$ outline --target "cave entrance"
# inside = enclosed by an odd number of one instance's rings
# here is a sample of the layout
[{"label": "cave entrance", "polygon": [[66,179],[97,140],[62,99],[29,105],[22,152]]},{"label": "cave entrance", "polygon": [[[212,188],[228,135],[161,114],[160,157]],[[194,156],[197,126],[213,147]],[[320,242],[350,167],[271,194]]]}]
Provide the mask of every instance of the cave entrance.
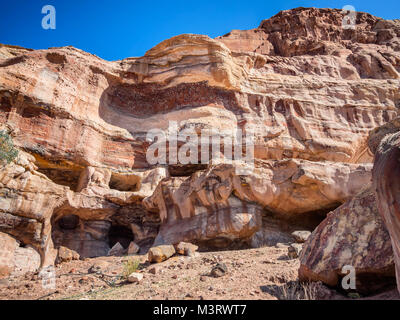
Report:
[{"label": "cave entrance", "polygon": [[109,240],[109,245],[111,249],[118,241],[123,247],[124,247],[124,249],[128,248],[130,243],[134,240],[134,236],[131,229],[127,227],[120,225],[112,225],[109,230],[108,236]]},{"label": "cave entrance", "polygon": [[81,172],[80,170],[70,170],[58,168],[41,168],[39,167],[37,171],[44,174],[45,175],[51,180],[57,184],[69,187],[71,190],[76,191],[77,189],[78,184]]},{"label": "cave entrance", "polygon": [[141,180],[139,175],[133,174],[132,173],[128,174],[122,174],[113,172],[110,179],[109,186],[110,189],[114,189],[120,191],[125,191],[134,192],[139,190],[140,188],[140,182]]},{"label": "cave entrance", "polygon": [[58,226],[63,230],[73,230],[77,228],[80,220],[78,216],[71,214],[64,216],[58,220]]}]

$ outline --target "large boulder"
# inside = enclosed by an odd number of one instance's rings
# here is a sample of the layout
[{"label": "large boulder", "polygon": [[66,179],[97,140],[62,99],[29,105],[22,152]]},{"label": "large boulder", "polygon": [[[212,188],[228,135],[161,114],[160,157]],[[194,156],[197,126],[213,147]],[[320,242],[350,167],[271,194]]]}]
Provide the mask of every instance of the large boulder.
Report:
[{"label": "large boulder", "polygon": [[237,173],[248,166],[239,163],[214,165],[203,171],[199,171],[188,177],[172,177],[161,181],[152,195],[144,199],[143,204],[150,211],[155,211],[159,213],[161,221],[161,226],[155,244],[171,243],[176,244],[181,241],[199,242],[221,239],[248,241],[261,227],[261,218],[264,206],[283,219],[288,219],[300,216],[304,213],[330,208],[356,194],[370,179],[371,164],[347,164],[329,163],[329,170],[322,164],[309,161],[293,160],[276,161],[259,161],[253,170],[244,175]]},{"label": "large boulder", "polygon": [[158,263],[164,261],[173,256],[176,252],[176,251],[173,245],[161,245],[150,248],[148,252],[148,258],[149,262]]},{"label": "large boulder", "polygon": [[382,130],[378,130],[371,134],[371,140],[375,141],[381,139],[380,144],[376,143],[374,167],[373,170],[373,185],[378,201],[378,207],[391,237],[391,243],[393,248],[396,267],[397,287],[400,293],[400,186],[399,182],[400,174],[400,124],[398,118],[390,124],[397,130],[386,131],[387,127]]},{"label": "large boulder", "polygon": [[41,259],[40,255],[37,250],[30,246],[21,246],[20,242],[14,238],[4,233],[0,232],[0,241],[1,245],[0,252],[0,279],[6,278],[12,276],[17,276],[23,274],[27,272],[35,272],[40,268],[41,264]]},{"label": "large boulder", "polygon": [[305,281],[321,281],[328,285],[342,289],[341,279],[349,272],[342,267],[349,266],[355,267],[356,277],[356,290],[367,294],[394,284],[394,266],[393,253],[389,234],[378,211],[376,198],[372,188],[367,188],[338,208],[328,214],[326,218],[313,232],[304,245],[300,257],[299,279]]}]

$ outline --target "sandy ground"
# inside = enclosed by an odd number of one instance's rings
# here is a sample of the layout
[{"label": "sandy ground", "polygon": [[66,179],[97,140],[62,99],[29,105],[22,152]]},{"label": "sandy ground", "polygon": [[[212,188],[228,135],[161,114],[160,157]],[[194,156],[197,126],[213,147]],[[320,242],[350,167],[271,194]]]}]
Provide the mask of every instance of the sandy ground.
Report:
[{"label": "sandy ground", "polygon": [[[288,259],[287,254],[287,248],[264,247],[256,249],[210,252],[199,253],[197,257],[175,256],[166,261],[156,264],[148,264],[146,256],[103,257],[66,262],[55,267],[55,287],[50,288],[43,287],[43,281],[38,273],[34,273],[0,282],[0,299],[75,299],[79,300],[102,299],[110,300],[115,299],[129,300],[136,299],[159,299],[163,300],[184,299],[236,299],[240,300],[255,299],[275,300],[280,299],[350,299],[320,284],[302,285],[297,281],[298,259]],[[141,283],[130,283],[122,276],[126,270],[126,263],[130,260],[140,261],[138,271],[144,275]],[[223,276],[215,278],[210,276],[210,270],[218,263],[224,263],[228,270]],[[397,292],[393,290],[367,299],[399,299]]]}]

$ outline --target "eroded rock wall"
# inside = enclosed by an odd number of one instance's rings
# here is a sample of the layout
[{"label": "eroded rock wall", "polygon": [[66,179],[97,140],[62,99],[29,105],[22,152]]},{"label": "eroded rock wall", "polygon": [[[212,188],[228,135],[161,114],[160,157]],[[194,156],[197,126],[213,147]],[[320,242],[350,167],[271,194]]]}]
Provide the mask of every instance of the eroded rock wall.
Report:
[{"label": "eroded rock wall", "polygon": [[[0,212],[5,222],[0,230],[34,246],[42,256],[42,265],[53,262],[54,244],[74,247],[83,257],[104,254],[110,245],[109,232],[114,227],[129,227],[135,239],[148,244],[156,238],[162,242],[174,242],[183,239],[197,241],[221,238],[247,240],[259,229],[263,212],[270,211],[283,219],[332,208],[348,200],[369,183],[373,155],[366,144],[369,131],[397,117],[399,104],[399,21],[389,21],[358,12],[355,30],[341,30],[344,13],[339,10],[300,8],[279,13],[253,30],[239,31],[214,39],[201,35],[184,34],[163,41],[141,57],[109,62],[72,47],[31,50],[8,46],[0,46],[0,123],[8,127],[18,148],[31,155],[25,165],[16,162],[2,169],[0,176],[1,187]],[[254,134],[254,169],[250,175],[235,174],[233,169],[244,164],[219,164],[213,161],[207,165],[181,166],[171,163],[158,166],[147,162],[146,153],[151,143],[145,136],[152,128],[168,131],[171,120],[177,122],[177,133],[190,128],[196,132],[234,136],[238,130]],[[65,231],[69,219],[79,221]]]},{"label": "eroded rock wall", "polygon": [[[399,119],[396,119],[389,124],[377,130],[371,134],[372,145],[376,146],[375,160],[373,170],[373,184],[378,201],[378,205],[379,211],[386,225],[391,237],[391,242],[394,254],[394,258],[396,266],[397,287],[400,292],[400,219],[399,200],[400,194],[399,183],[400,165],[399,167],[400,151],[400,132]],[[380,140],[379,144],[375,143]]]}]

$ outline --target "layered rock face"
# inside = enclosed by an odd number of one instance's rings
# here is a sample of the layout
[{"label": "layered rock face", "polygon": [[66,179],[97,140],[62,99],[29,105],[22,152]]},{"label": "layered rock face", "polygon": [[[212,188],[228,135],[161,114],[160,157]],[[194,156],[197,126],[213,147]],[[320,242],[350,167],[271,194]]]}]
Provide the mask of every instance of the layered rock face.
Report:
[{"label": "layered rock face", "polygon": [[[55,257],[54,248],[65,246],[78,252],[81,257],[103,255],[117,242],[124,244],[134,239],[139,245],[150,245],[156,238],[156,243],[247,241],[262,227],[261,215],[272,214],[282,219],[299,218],[311,212],[324,213],[348,200],[369,183],[372,157],[367,145],[368,131],[395,118],[399,104],[400,26],[398,21],[388,21],[358,12],[355,29],[342,29],[344,13],[338,10],[300,8],[279,13],[253,30],[237,31],[215,39],[200,35],[180,35],[164,41],[150,50],[142,57],[110,62],[71,47],[31,50],[7,46],[0,46],[0,123],[7,127],[25,159],[3,168],[0,174],[0,213],[3,217],[0,230],[35,248],[42,257],[42,265],[51,264]],[[149,162],[146,154],[154,142],[146,135],[155,128],[171,133],[171,122],[176,123],[175,134],[190,130],[196,134],[221,135],[229,140],[239,132],[254,136],[254,165],[243,175],[240,169],[250,164],[213,158],[209,163],[184,165],[171,161],[161,165]]]},{"label": "layered rock face", "polygon": [[[393,249],[396,266],[397,287],[400,293],[400,233],[399,186],[399,181],[400,168],[399,164],[400,154],[400,119],[396,118],[390,123],[372,132],[370,142],[371,147],[375,152],[375,160],[373,170],[373,185],[375,189],[378,201],[378,208],[385,222],[391,237],[391,241]],[[376,144],[380,140],[380,144]]]}]

